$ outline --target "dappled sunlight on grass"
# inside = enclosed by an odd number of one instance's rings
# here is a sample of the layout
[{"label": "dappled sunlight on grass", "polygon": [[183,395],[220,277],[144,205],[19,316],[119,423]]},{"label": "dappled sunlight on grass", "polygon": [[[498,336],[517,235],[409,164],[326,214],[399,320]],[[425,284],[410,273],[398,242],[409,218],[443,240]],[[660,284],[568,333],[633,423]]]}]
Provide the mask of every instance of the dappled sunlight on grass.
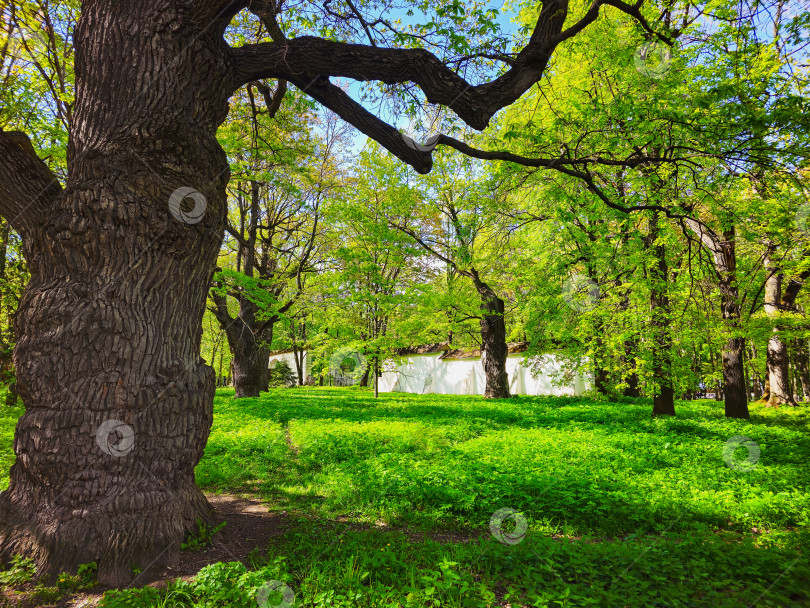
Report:
[{"label": "dappled sunlight on grass", "polygon": [[[146,587],[108,593],[101,605],[110,608],[162,606],[256,606],[257,590],[269,580],[282,581],[295,595],[296,605],[347,608],[590,606],[646,608],[652,606],[780,607],[809,605],[810,571],[807,558],[810,433],[805,408],[772,410],[753,404],[751,421],[727,420],[716,402],[677,403],[677,418],[652,420],[648,402],[607,403],[581,398],[522,397],[497,401],[464,396],[385,394],[376,401],[368,390],[308,388],[275,390],[254,399],[234,400],[232,388],[216,391],[213,429],[195,478],[204,490],[263,497],[286,525],[269,547],[258,547],[246,562],[215,563],[191,580],[170,582],[167,588]],[[492,513],[505,506],[525,514],[529,527],[526,538],[514,545],[499,544],[488,529]],[[755,467],[747,473],[727,466],[722,457],[724,443],[735,434],[752,438],[762,450]],[[0,457],[5,473],[12,460],[13,425],[23,410],[15,407],[0,414]]]},{"label": "dappled sunlight on grass", "polygon": [[[255,399],[227,400],[227,391],[218,392],[214,426],[206,455],[197,470],[198,482],[208,489],[255,492],[277,502],[276,507],[329,516],[351,514],[358,519],[429,529],[454,528],[485,529],[491,513],[504,505],[523,512],[535,531],[611,537],[670,530],[724,529],[738,531],[787,529],[808,525],[810,506],[806,493],[810,479],[804,456],[810,452],[805,409],[773,410],[753,405],[752,421],[726,420],[715,402],[679,402],[676,419],[651,419],[649,403],[601,403],[584,398],[526,397],[495,401],[466,396],[383,394],[378,401],[366,390],[337,388],[278,389]],[[761,457],[755,469],[744,473],[727,466],[722,457],[723,444],[734,435],[748,435],[761,446]]]}]

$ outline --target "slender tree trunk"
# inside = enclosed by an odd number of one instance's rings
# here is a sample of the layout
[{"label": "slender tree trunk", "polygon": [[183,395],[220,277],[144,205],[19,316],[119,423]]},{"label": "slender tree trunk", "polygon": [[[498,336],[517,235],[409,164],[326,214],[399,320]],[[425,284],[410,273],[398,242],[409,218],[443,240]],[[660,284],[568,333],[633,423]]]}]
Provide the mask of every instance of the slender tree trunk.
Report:
[{"label": "slender tree trunk", "polygon": [[296,371],[298,383],[299,386],[303,386],[305,381],[304,376],[304,360],[303,362],[304,355],[303,351],[299,351],[295,350],[293,354],[294,354],[294,359],[296,366]]},{"label": "slender tree trunk", "polygon": [[[218,384],[220,384],[220,382],[224,382],[222,373],[223,367],[224,354],[224,350],[221,344],[220,354],[220,358],[218,374]],[[224,386],[224,384],[221,385]]]},{"label": "slender tree trunk", "polygon": [[798,379],[801,386],[801,392],[797,391],[801,400],[805,402],[810,401],[810,357],[808,357],[807,343],[805,339],[795,338],[793,344],[794,360]]},{"label": "slender tree trunk", "polygon": [[[299,350],[297,340],[295,336],[295,325],[293,321],[291,321],[290,329],[293,336],[293,342],[292,346],[293,350],[293,357],[296,367],[296,372],[299,386],[303,386],[305,381],[304,375],[305,373],[304,352],[303,348]],[[301,336],[304,346],[306,343],[306,325],[302,323],[302,336]]]},{"label": "slender tree trunk", "polygon": [[[613,384],[611,381],[611,370],[608,368],[605,343],[603,339],[604,324],[601,316],[594,317],[593,338],[593,361],[594,387],[599,394],[607,396],[613,394]],[[588,272],[588,278],[594,285],[598,285],[598,276],[594,267],[589,264],[587,268]]]},{"label": "slender tree trunk", "polygon": [[761,378],[755,369],[751,369],[751,371],[749,375],[751,388],[752,398],[753,401],[758,401],[762,398],[763,390],[762,380]]},{"label": "slender tree trunk", "polygon": [[378,357],[375,357],[373,362],[374,382],[374,395],[375,399],[379,397],[378,366],[378,361],[379,363]]},{"label": "slender tree trunk", "polygon": [[482,347],[482,359],[486,382],[484,397],[489,398],[506,398],[510,397],[508,378],[506,370],[506,361],[508,353],[504,315],[505,308],[504,303],[487,284],[481,281],[476,271],[472,270],[473,280],[482,302],[481,307],[482,313],[480,322]]},{"label": "slender tree trunk", "polygon": [[624,367],[628,370],[625,379],[627,385],[624,389],[623,394],[626,397],[641,397],[638,373],[636,372],[637,362],[635,354],[637,353],[638,344],[637,340],[633,339],[625,341]]},{"label": "slender tree trunk", "polygon": [[740,331],[741,323],[740,301],[737,283],[736,266],[735,229],[731,227],[723,233],[721,246],[725,263],[720,273],[719,285],[721,296],[722,317],[732,335],[728,339],[723,354],[723,387],[726,417],[735,418],[749,418],[744,369],[745,337],[734,335]]},{"label": "slender tree trunk", "polygon": [[648,245],[654,255],[655,261],[650,270],[650,279],[651,287],[650,296],[651,316],[654,396],[653,394],[653,415],[675,415],[674,400],[674,391],[672,381],[672,341],[670,323],[671,310],[668,294],[668,269],[665,246],[660,237],[659,213],[655,212],[651,215]]},{"label": "slender tree trunk", "polygon": [[757,401],[760,400],[762,396],[762,379],[756,367],[755,362],[757,355],[757,351],[756,347],[753,343],[750,345],[749,366],[749,379],[753,401]]},{"label": "slender tree trunk", "polygon": [[744,362],[745,338],[738,336],[741,326],[741,310],[736,269],[736,240],[735,229],[733,225],[724,230],[722,234],[716,234],[704,224],[692,218],[685,218],[684,222],[700,239],[703,244],[712,255],[718,279],[718,286],[721,296],[721,311],[726,329],[730,334],[722,353],[723,371],[723,392],[725,399],[725,413],[728,418],[748,418],[747,390],[745,384]]},{"label": "slender tree trunk", "polygon": [[[210,520],[211,508],[194,482],[194,468],[202,455],[212,422],[214,371],[199,357],[204,305],[221,242],[226,208],[227,159],[214,136],[226,114],[233,66],[211,9],[198,4],[160,2],[120,3],[86,1],[75,29],[76,102],[68,150],[67,189],[58,192],[58,181],[27,209],[20,225],[31,276],[15,318],[17,386],[27,409],[17,425],[9,489],[0,495],[0,555],[6,559],[18,553],[34,559],[41,575],[74,570],[80,563],[97,562],[99,581],[118,587],[132,581],[132,570],[176,559],[182,539],[198,519]],[[22,155],[0,132],[0,202],[11,187],[3,170]],[[42,176],[43,168],[33,169],[34,177]]]}]

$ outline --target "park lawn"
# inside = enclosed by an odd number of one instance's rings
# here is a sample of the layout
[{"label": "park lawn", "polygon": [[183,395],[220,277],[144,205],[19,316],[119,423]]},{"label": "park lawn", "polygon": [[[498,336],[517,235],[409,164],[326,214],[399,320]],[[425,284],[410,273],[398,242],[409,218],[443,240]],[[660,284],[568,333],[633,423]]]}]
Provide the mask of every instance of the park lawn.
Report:
[{"label": "park lawn", "polygon": [[[202,489],[263,497],[273,509],[287,511],[295,521],[280,543],[257,553],[249,565],[218,563],[203,570],[194,580],[174,583],[164,590],[149,588],[107,593],[104,606],[256,606],[256,590],[267,580],[283,581],[296,594],[296,606],[374,607],[599,606],[810,606],[810,564],[807,557],[810,435],[806,408],[769,410],[753,404],[751,421],[727,421],[718,402],[677,402],[677,418],[651,420],[649,402],[608,403],[586,398],[521,397],[494,402],[467,396],[384,394],[377,400],[363,389],[301,388],[275,390],[254,399],[234,400],[232,388],[217,390],[212,433],[196,474]],[[504,506],[525,514],[529,527],[526,539],[516,545],[502,545],[487,531],[491,515]],[[726,440],[742,434],[757,442],[762,453],[753,471],[731,469],[721,457]],[[0,448],[9,451],[14,414],[0,418]]]},{"label": "park lawn", "polygon": [[[256,399],[231,400],[232,390],[219,390],[215,404],[215,420],[205,455],[196,470],[198,484],[206,490],[259,494],[277,507],[330,517],[350,515],[357,520],[421,529],[485,529],[492,513],[505,506],[524,513],[533,531],[547,535],[622,537],[634,534],[711,529],[739,532],[792,530],[810,524],[810,434],[807,409],[769,409],[753,404],[751,421],[726,420],[719,402],[678,402],[678,417],[651,419],[649,403],[606,403],[583,398],[522,397],[490,402],[474,396],[383,394],[376,402],[371,392],[356,389],[307,388],[269,392]],[[738,434],[752,438],[762,451],[754,469],[747,472],[732,469],[722,460],[725,441]],[[743,460],[747,451],[741,447],[736,455]]]}]

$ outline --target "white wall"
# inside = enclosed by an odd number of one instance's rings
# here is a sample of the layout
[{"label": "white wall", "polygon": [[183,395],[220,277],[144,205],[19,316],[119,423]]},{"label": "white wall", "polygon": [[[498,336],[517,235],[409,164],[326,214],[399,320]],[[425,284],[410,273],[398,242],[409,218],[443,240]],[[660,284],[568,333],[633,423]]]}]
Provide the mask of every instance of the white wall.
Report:
[{"label": "white wall", "polygon": [[[271,369],[275,368],[278,362],[282,360],[286,361],[297,378],[297,370],[294,353],[292,352],[285,352],[287,353],[274,354],[269,357],[268,367]],[[311,368],[307,351],[304,351],[303,358],[303,374],[305,382],[311,372]]]},{"label": "white wall", "polygon": [[[399,364],[391,360],[385,362],[383,374],[379,381],[379,391],[384,392],[407,392],[421,394],[429,393],[483,395],[486,385],[482,362],[479,358],[456,359],[439,359],[441,353],[405,356]],[[524,365],[524,355],[516,354],[508,357],[506,364],[511,394],[544,395],[580,395],[586,388],[584,380],[577,374],[570,385],[561,387],[552,385],[553,374],[561,369],[560,362],[552,355],[543,355],[541,373],[535,378],[532,374],[532,370]]]}]

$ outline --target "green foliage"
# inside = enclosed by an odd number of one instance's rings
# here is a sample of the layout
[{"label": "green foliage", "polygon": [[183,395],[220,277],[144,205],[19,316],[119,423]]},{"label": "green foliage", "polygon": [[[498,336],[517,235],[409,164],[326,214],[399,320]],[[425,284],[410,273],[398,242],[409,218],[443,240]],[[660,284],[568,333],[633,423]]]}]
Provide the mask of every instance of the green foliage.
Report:
[{"label": "green foliage", "polygon": [[226,526],[226,522],[224,521],[210,529],[207,524],[201,520],[197,520],[197,533],[190,532],[183,543],[181,543],[181,549],[184,550],[194,551],[210,545],[214,535]]},{"label": "green foliage", "polygon": [[[801,463],[810,446],[804,409],[775,410],[752,405],[752,421],[727,420],[714,401],[678,402],[678,418],[650,419],[648,401],[627,399],[624,403],[596,402],[587,398],[523,397],[494,402],[478,397],[385,393],[376,402],[367,390],[306,387],[292,391],[283,389],[235,404],[226,397],[233,391],[218,390],[213,428],[206,453],[196,470],[198,484],[208,490],[258,493],[283,509],[294,509],[334,517],[350,512],[361,521],[407,525],[422,529],[450,528],[483,529],[490,514],[505,504],[524,513],[535,530],[547,534],[618,536],[657,533],[671,525],[671,531],[730,530],[742,533],[753,528],[777,531],[804,526],[810,521],[810,476]],[[755,470],[745,474],[727,467],[722,457],[723,444],[734,435],[748,435],[760,445],[762,454]]]},{"label": "green foliage", "polygon": [[270,371],[269,386],[276,388],[290,387],[295,386],[297,380],[297,376],[287,361],[282,359],[277,362],[275,366]]},{"label": "green foliage", "polygon": [[239,563],[220,563],[205,567],[192,581],[173,581],[164,589],[150,588],[108,592],[100,603],[101,608],[192,607],[255,607],[258,590],[269,580],[281,581],[295,593],[295,606],[346,608],[423,608],[427,606],[486,608],[496,605],[555,607],[605,607],[693,606],[714,605],[723,608],[735,608],[753,603],[772,608],[799,605],[809,599],[804,585],[810,570],[795,548],[768,545],[730,535],[712,537],[666,533],[659,536],[610,539],[530,536],[519,545],[506,546],[486,537],[464,542],[452,540],[415,539],[400,531],[357,530],[302,518],[251,572]]},{"label": "green foliage", "polygon": [[284,559],[277,559],[274,563],[249,572],[244,565],[238,562],[218,563],[205,567],[190,581],[177,580],[168,584],[166,588],[159,590],[148,587],[140,589],[107,592],[99,605],[103,608],[141,608],[158,606],[168,608],[182,607],[209,608],[217,608],[224,606],[235,608],[255,608],[257,604],[256,594],[263,583],[272,580],[286,580],[291,582],[290,578],[285,572]]},{"label": "green foliage", "polygon": [[18,586],[31,580],[36,572],[36,567],[34,563],[30,558],[26,558],[19,555],[14,555],[11,559],[7,568],[0,572],[0,584],[12,587]]},{"label": "green foliage", "polygon": [[58,576],[55,585],[46,585],[41,582],[31,583],[36,573],[36,567],[32,559],[14,556],[6,569],[0,572],[0,587],[12,591],[14,597],[20,598],[21,605],[39,606],[52,604],[59,601],[66,594],[89,590],[97,585],[96,576],[97,565],[93,563],[79,565],[76,576],[63,573]]},{"label": "green foliage", "polygon": [[94,561],[87,564],[83,564],[78,567],[76,575],[60,574],[57,580],[57,587],[62,590],[83,590],[93,588],[97,583],[96,579],[97,565]]},{"label": "green foliage", "polygon": [[[276,389],[260,398],[232,401],[233,389],[218,389],[210,442],[196,475],[202,488],[259,494],[289,514],[291,526],[267,554],[253,554],[251,569],[232,562],[205,567],[193,580],[172,582],[164,589],[146,588],[107,592],[102,605],[109,608],[255,606],[257,590],[269,580],[282,581],[294,591],[297,605],[359,607],[490,606],[500,604],[543,606],[696,606],[710,604],[725,608],[751,604],[779,608],[807,602],[807,547],[810,512],[806,459],[810,442],[806,410],[753,407],[751,421],[726,420],[712,401],[679,402],[676,419],[650,419],[647,401],[624,399],[622,403],[596,402],[588,398],[522,397],[501,401],[459,396],[384,394],[376,402],[367,389]],[[529,521],[529,535],[520,545],[506,546],[492,540],[487,528],[491,513],[505,505],[523,512]],[[746,474],[729,468],[722,460],[723,443],[733,435],[748,435],[761,446],[758,467]],[[31,580],[25,561],[16,560],[17,581]],[[422,536],[438,533],[441,543]],[[350,521],[338,524],[333,518],[348,516]],[[390,529],[407,523],[407,532]]]},{"label": "green foliage", "polygon": [[[0,402],[0,490],[5,490],[8,486],[8,472],[15,460],[13,449],[14,432],[17,420],[24,412],[24,408],[20,406],[14,407],[8,407],[4,406],[5,401],[3,398]],[[0,393],[0,399],[4,395]]]}]

